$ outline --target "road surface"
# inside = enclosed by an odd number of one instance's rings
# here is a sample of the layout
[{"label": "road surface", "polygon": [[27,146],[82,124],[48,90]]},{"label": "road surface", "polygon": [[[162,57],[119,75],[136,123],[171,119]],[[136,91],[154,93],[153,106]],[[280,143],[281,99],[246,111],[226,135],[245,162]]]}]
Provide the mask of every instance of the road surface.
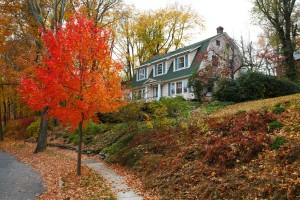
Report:
[{"label": "road surface", "polygon": [[25,164],[18,161],[15,157],[1,151],[0,152],[0,200],[34,200],[45,191],[44,190],[43,183],[39,173],[35,171]]}]

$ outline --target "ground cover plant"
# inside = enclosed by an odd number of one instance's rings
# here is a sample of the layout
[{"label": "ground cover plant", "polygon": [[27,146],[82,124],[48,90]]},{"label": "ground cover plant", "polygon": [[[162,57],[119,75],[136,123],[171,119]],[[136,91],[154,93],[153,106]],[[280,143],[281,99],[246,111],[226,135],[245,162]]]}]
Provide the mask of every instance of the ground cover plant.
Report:
[{"label": "ground cover plant", "polygon": [[[150,129],[137,132],[127,144],[116,150],[112,156],[108,155],[106,161],[110,163],[118,163],[131,169],[142,181],[146,189],[160,194],[162,199],[193,199],[197,198],[218,199],[234,199],[238,198],[253,199],[298,199],[300,192],[300,185],[298,170],[300,166],[299,129],[299,118],[300,103],[298,94],[295,95],[231,105],[212,113],[209,117],[203,109],[195,110],[192,118],[185,117],[177,120],[177,124],[165,129]],[[197,118],[201,123],[195,123]]]},{"label": "ground cover plant", "polygon": [[[105,123],[99,124],[91,122],[84,130],[85,135],[83,149],[90,152],[98,153],[109,164],[117,164],[127,169],[142,181],[144,189],[154,195],[159,199],[194,199],[198,198],[217,199],[235,199],[239,198],[252,199],[299,199],[300,185],[298,171],[300,164],[300,137],[298,133],[300,129],[300,107],[299,94],[257,101],[246,102],[232,105],[220,102],[213,102],[209,104],[195,105],[190,106],[189,102],[176,103],[179,107],[184,103],[188,103],[188,108],[194,108],[188,112],[179,112],[175,117],[169,115],[166,107],[158,102],[144,105],[140,102],[138,109],[142,110],[142,119],[127,121],[122,119],[122,123]],[[51,143],[56,143],[73,146],[72,142],[68,144],[68,137],[63,138],[65,129],[50,135]],[[169,123],[156,124],[157,119],[166,119]],[[136,113],[136,107],[127,105],[126,111],[133,109]]]}]

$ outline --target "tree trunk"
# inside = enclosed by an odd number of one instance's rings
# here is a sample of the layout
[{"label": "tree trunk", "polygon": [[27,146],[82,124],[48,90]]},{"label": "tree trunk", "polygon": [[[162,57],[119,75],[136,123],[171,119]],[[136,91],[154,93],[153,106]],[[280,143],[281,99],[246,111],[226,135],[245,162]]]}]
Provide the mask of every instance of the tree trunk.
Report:
[{"label": "tree trunk", "polygon": [[79,124],[79,135],[78,150],[77,166],[77,176],[80,176],[81,174],[81,162],[82,146],[82,134],[83,136],[82,130],[83,118],[82,116],[82,120]]},{"label": "tree trunk", "polygon": [[10,121],[11,117],[11,102],[9,98],[8,97],[7,110],[7,121]]},{"label": "tree trunk", "polygon": [[15,100],[13,103],[13,111],[12,109],[14,120],[18,119],[17,118],[17,104]]},{"label": "tree trunk", "polygon": [[7,115],[6,102],[4,98],[3,100],[3,108],[4,106],[3,115],[4,127],[8,126],[7,125],[7,117],[6,113]]},{"label": "tree trunk", "polygon": [[2,122],[2,118],[1,105],[0,108],[0,141],[3,141],[3,135]]},{"label": "tree trunk", "polygon": [[40,130],[38,135],[37,144],[36,148],[34,152],[35,153],[43,152],[46,148],[47,144],[47,138],[48,122],[49,122],[48,115],[48,107],[45,107],[41,114]]}]

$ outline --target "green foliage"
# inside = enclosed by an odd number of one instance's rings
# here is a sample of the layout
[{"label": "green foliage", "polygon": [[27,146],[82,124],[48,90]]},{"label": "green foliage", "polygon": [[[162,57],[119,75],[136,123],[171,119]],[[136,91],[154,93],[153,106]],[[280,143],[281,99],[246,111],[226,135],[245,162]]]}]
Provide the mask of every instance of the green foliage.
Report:
[{"label": "green foliage", "polygon": [[280,106],[281,105],[276,105],[272,112],[275,114],[279,114],[283,113],[286,109],[285,108]]},{"label": "green foliage", "polygon": [[101,133],[107,130],[107,125],[105,124],[100,124],[90,121],[90,122],[86,127],[84,130],[84,134],[90,135],[94,135],[98,133]]},{"label": "green foliage", "polygon": [[187,117],[185,116],[179,118],[178,126],[184,130],[186,131],[189,129],[193,129],[203,133],[209,132],[208,115],[204,110],[199,108],[199,109],[191,111]]},{"label": "green foliage", "polygon": [[270,131],[272,131],[276,129],[278,129],[282,127],[283,127],[283,123],[282,123],[278,121],[275,121],[271,122],[268,126]]},{"label": "green foliage", "polygon": [[295,83],[288,80],[282,79],[278,79],[277,77],[266,75],[256,72],[249,72],[234,80],[224,80],[219,82],[213,94],[214,99],[225,101],[231,101],[238,102],[254,100],[269,98],[293,94],[300,92],[300,87]]},{"label": "green foliage", "polygon": [[163,97],[159,102],[152,102],[155,103],[153,104],[158,103],[161,107],[164,106],[167,108],[167,112],[169,117],[176,117],[180,115],[187,115],[189,110],[189,107],[187,101],[182,98],[184,97],[178,96],[174,98],[167,98]]},{"label": "green foliage", "polygon": [[213,94],[213,98],[218,100],[220,101],[239,102],[240,102],[241,99],[240,94],[240,88],[237,81],[230,79],[223,79],[217,83],[217,85],[214,89]]},{"label": "green foliage", "polygon": [[213,101],[207,104],[203,104],[201,105],[201,109],[205,110],[208,113],[206,114],[210,114],[215,111],[230,105],[235,104],[232,102],[223,102],[216,100]]},{"label": "green foliage", "polygon": [[283,137],[277,137],[274,141],[271,146],[271,150],[279,149],[281,145],[288,142],[288,140],[287,140]]},{"label": "green foliage", "polygon": [[188,87],[192,87],[194,91],[194,94],[197,99],[201,100],[203,96],[203,91],[205,87],[205,84],[198,80],[199,76],[198,71],[195,72],[189,77],[188,82]]},{"label": "green foliage", "polygon": [[28,138],[31,137],[36,137],[38,135],[40,128],[40,119],[37,119],[37,120],[31,123],[26,129],[26,133],[28,134]]},{"label": "green foliage", "polygon": [[131,140],[132,140],[133,136],[131,135],[130,135],[126,137],[121,140],[118,141],[112,145],[108,147],[103,149],[102,152],[103,153],[108,154],[110,155],[115,154],[119,152],[124,149]]},{"label": "green foliage", "polygon": [[75,134],[69,134],[68,139],[68,143],[74,143],[72,144],[77,145],[79,141],[79,134],[73,133]]},{"label": "green foliage", "polygon": [[135,102],[127,105],[121,108],[119,112],[103,114],[98,114],[99,119],[104,123],[121,123],[131,121],[148,121],[154,119],[161,119],[165,117],[176,117],[180,115],[187,115],[191,105],[181,97],[180,96],[173,98],[163,98],[159,101],[155,101],[147,103],[145,102]]}]

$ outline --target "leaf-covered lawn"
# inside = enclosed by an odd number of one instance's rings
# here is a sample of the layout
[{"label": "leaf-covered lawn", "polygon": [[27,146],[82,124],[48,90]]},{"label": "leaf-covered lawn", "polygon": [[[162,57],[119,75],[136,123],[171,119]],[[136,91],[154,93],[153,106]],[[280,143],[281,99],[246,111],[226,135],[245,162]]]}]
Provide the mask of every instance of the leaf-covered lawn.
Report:
[{"label": "leaf-covered lawn", "polygon": [[82,174],[80,177],[76,176],[76,162],[74,153],[67,151],[62,151],[55,148],[49,148],[45,152],[36,154],[31,153],[34,151],[35,145],[33,144],[10,140],[5,140],[4,142],[0,142],[0,149],[8,153],[16,156],[20,161],[28,164],[35,169],[40,172],[44,180],[44,185],[47,191],[38,198],[45,200],[52,199],[88,199],[86,200],[95,199],[101,199],[106,200],[111,199],[115,199],[113,193],[110,191],[109,186],[97,173],[85,166],[82,167]]},{"label": "leaf-covered lawn", "polygon": [[267,109],[276,105],[276,104],[280,104],[291,101],[300,100],[300,94],[294,94],[296,95],[291,95],[274,98],[265,99],[263,100],[251,101],[230,105],[222,109],[218,110],[214,112],[209,116],[214,117],[221,117],[231,115],[236,113],[239,111],[247,111],[254,110]]}]

